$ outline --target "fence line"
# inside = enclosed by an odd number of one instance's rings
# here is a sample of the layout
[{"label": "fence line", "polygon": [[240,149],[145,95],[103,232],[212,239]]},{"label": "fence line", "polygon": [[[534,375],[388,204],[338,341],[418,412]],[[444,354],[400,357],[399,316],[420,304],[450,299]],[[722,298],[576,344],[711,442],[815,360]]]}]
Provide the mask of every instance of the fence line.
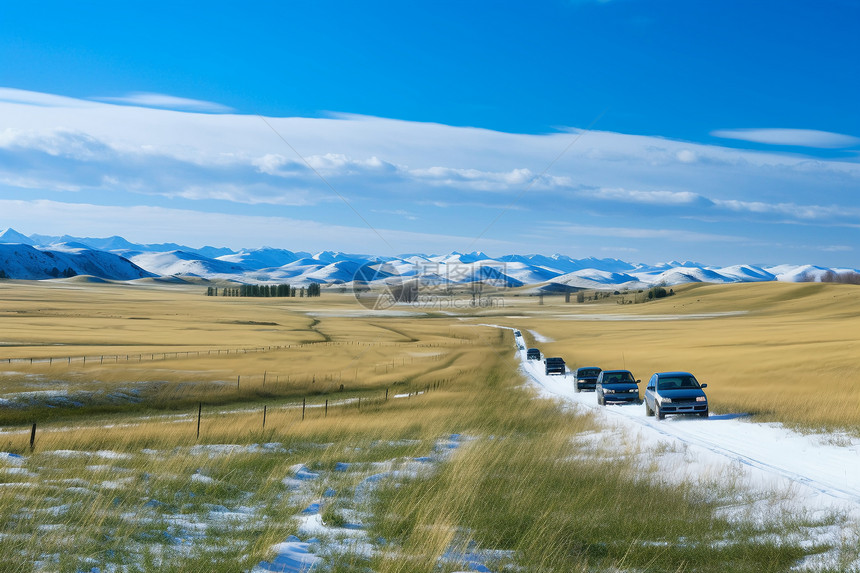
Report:
[{"label": "fence line", "polygon": [[[275,350],[298,349],[314,346],[344,346],[351,345],[362,346],[391,347],[436,348],[448,346],[441,343],[416,343],[401,341],[393,342],[389,341],[377,342],[351,341],[321,341],[305,343],[243,348],[214,349],[194,351],[146,352],[105,355],[17,357],[0,358],[0,364],[46,364],[51,365],[64,362],[69,365],[73,362],[80,362],[85,363],[98,361],[101,365],[106,360],[113,360],[116,364],[121,360],[128,362],[135,361],[139,362],[197,357],[202,356],[226,356],[259,352],[267,352]],[[458,339],[458,344],[474,344],[474,341]],[[395,361],[387,362],[393,367]]]}]

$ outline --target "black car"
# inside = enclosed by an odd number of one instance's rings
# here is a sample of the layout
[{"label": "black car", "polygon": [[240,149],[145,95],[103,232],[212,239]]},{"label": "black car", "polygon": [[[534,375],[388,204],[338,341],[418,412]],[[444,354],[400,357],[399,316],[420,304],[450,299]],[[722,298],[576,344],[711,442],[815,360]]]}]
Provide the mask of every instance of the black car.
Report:
[{"label": "black car", "polygon": [[577,393],[582,390],[594,390],[596,386],[596,382],[602,368],[594,367],[581,367],[576,370],[574,377],[574,389]]},{"label": "black car", "polygon": [[703,390],[708,384],[700,384],[693,375],[688,372],[663,372],[653,374],[645,389],[644,400],[646,415],[651,416],[655,415],[659,419],[664,419],[667,414],[696,414],[702,417],[709,417],[709,407],[707,398]]},{"label": "black car", "polygon": [[540,360],[541,358],[541,354],[538,348],[530,348],[527,350],[527,354],[526,356],[527,360]]},{"label": "black car", "polygon": [[549,357],[545,359],[545,374],[548,375],[554,374],[559,375],[566,375],[566,367],[563,358],[557,357]]},{"label": "black car", "polygon": [[596,392],[598,405],[606,405],[607,402],[614,403],[639,403],[639,393],[638,384],[640,381],[635,379],[631,372],[627,370],[603,370],[599,375],[596,382]]}]

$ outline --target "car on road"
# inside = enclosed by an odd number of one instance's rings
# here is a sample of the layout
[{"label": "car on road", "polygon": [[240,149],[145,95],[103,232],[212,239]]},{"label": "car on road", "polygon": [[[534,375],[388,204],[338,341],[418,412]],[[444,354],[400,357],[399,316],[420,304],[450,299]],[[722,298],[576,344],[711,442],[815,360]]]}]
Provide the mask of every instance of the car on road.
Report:
[{"label": "car on road", "polygon": [[514,330],[514,336],[517,337],[522,337],[522,334],[520,330]]},{"label": "car on road", "polygon": [[566,366],[563,358],[557,357],[549,357],[545,359],[545,375],[566,375]]},{"label": "car on road", "polygon": [[706,394],[703,390],[708,384],[700,384],[690,372],[662,372],[653,374],[646,386],[643,400],[647,416],[655,416],[659,419],[664,419],[667,414],[694,414],[707,418],[709,414],[709,406]]},{"label": "car on road", "polygon": [[535,348],[528,348],[526,356],[527,360],[540,360],[541,358],[541,354],[539,349]]},{"label": "car on road", "polygon": [[639,403],[639,390],[638,385],[641,381],[637,380],[629,370],[602,370],[598,376],[595,389],[598,405],[606,405],[607,402],[612,403]]},{"label": "car on road", "polygon": [[573,385],[575,392],[579,392],[582,390],[594,390],[596,386],[596,382],[601,370],[601,368],[590,366],[592,367],[579,367],[575,372]]}]

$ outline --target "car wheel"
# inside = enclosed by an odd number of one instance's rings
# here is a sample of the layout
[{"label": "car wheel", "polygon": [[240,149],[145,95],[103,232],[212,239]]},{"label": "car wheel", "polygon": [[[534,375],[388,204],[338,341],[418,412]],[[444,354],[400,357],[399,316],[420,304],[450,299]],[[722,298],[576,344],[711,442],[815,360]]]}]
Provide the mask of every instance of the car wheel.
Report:
[{"label": "car wheel", "polygon": [[665,419],[665,415],[660,409],[659,405],[655,403],[655,415],[659,421]]},{"label": "car wheel", "polygon": [[654,415],[654,413],[649,407],[647,400],[643,400],[646,416],[650,417]]},{"label": "car wheel", "polygon": [[575,393],[579,393],[580,391],[580,389],[578,383],[574,382],[574,389]]},{"label": "car wheel", "polygon": [[709,414],[709,412],[708,410],[704,410],[706,411],[700,413],[699,415],[703,418],[708,418]]},{"label": "car wheel", "polygon": [[603,396],[602,395],[598,395],[597,398],[597,403],[600,405],[605,406],[605,400]]}]

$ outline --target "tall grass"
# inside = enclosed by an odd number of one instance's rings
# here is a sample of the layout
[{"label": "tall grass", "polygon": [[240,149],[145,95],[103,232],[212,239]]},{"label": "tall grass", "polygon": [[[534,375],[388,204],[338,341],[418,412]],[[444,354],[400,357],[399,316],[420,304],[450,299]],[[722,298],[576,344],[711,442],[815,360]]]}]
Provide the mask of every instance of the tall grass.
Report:
[{"label": "tall grass", "polygon": [[[29,450],[29,426],[6,427],[0,435],[0,450],[22,456],[0,458],[0,560],[11,571],[86,571],[96,567],[125,571],[242,571],[271,556],[271,546],[298,531],[294,517],[310,500],[288,485],[298,463],[324,476],[311,487],[315,500],[334,489],[322,514],[333,525],[356,513],[365,516],[376,551],[371,558],[347,551],[328,557],[322,571],[455,571],[471,548],[500,551],[483,557],[495,570],[556,571],[632,570],[651,571],[781,571],[820,547],[773,541],[811,524],[789,520],[760,524],[721,517],[726,500],[737,501],[731,488],[671,483],[639,465],[624,439],[597,447],[579,436],[595,429],[593,420],[532,396],[522,388],[509,332],[476,326],[449,316],[421,315],[411,317],[356,314],[348,299],[289,302],[214,299],[188,292],[105,288],[65,292],[45,285],[25,293],[0,284],[6,314],[0,313],[7,339],[21,344],[1,350],[43,357],[51,340],[99,355],[112,341],[131,351],[147,347],[165,349],[194,340],[196,347],[290,346],[266,352],[169,359],[157,364],[127,361],[87,365],[2,364],[4,393],[38,390],[104,393],[136,387],[140,401],[102,409],[95,401],[39,423],[34,451]],[[472,322],[508,322],[557,339],[540,345],[573,361],[608,361],[622,350],[636,373],[681,357],[708,365],[724,342],[738,317],[714,319],[714,335],[694,334],[703,321],[650,324],[598,325],[563,319],[570,308],[526,300],[516,310],[531,318],[508,319],[513,309],[486,311]],[[356,499],[356,486],[379,466],[396,467],[433,451],[452,434],[460,435],[459,448],[433,473],[414,479],[391,479],[367,499]],[[761,292],[748,299],[716,291],[709,308],[721,309],[752,299],[763,310],[758,333],[782,333],[767,321],[782,321],[796,297]],[[47,409],[3,411],[6,422],[33,417]],[[687,306],[700,294],[692,290],[672,298]],[[354,472],[334,472],[338,462],[353,464]],[[637,306],[637,312],[658,312],[658,303]],[[205,401],[198,439],[196,405]],[[721,381],[702,375],[718,392]],[[687,351],[676,353],[680,339],[688,342]],[[816,301],[817,290],[802,298]]]},{"label": "tall grass", "polygon": [[718,516],[721,499],[702,484],[671,485],[659,476],[643,474],[619,438],[617,450],[611,443],[594,451],[591,442],[578,442],[576,435],[593,428],[589,419],[569,413],[550,403],[536,401],[523,392],[508,387],[491,398],[487,392],[473,405],[471,422],[462,421],[472,439],[433,478],[392,484],[380,491],[373,513],[377,518],[372,534],[397,541],[397,550],[378,557],[374,570],[383,572],[426,571],[454,545],[506,550],[502,557],[489,557],[490,568],[550,572],[609,570],[686,571],[785,571],[806,553],[796,544],[754,540],[768,529],[749,526],[740,534],[738,525]]}]

